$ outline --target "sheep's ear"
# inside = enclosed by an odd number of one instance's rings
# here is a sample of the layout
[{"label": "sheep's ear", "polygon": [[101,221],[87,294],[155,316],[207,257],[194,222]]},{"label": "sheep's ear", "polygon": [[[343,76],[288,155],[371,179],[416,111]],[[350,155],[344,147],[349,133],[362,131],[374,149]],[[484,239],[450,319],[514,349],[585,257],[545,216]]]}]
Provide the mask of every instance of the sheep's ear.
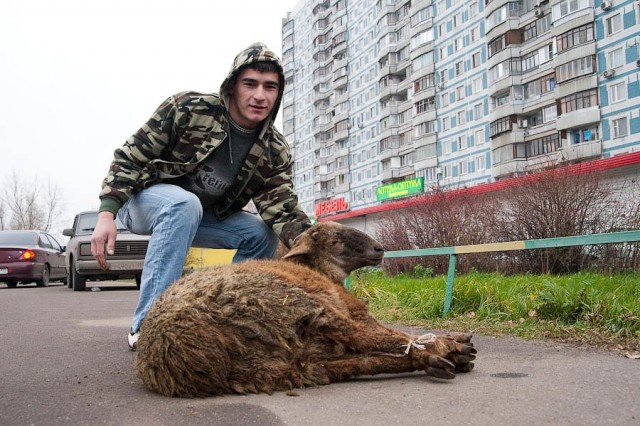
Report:
[{"label": "sheep's ear", "polygon": [[[307,255],[311,254],[313,245],[311,240],[308,236],[302,235],[298,243],[294,245],[289,252],[282,257],[284,259],[299,256]],[[315,232],[312,234],[316,234]]]}]

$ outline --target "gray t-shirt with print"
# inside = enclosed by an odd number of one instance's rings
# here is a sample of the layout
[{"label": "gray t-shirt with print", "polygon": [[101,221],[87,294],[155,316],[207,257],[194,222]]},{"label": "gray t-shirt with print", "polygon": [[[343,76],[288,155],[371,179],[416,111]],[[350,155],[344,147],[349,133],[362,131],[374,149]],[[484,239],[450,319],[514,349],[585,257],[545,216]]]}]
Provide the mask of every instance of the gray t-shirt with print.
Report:
[{"label": "gray t-shirt with print", "polygon": [[205,211],[211,209],[218,199],[234,182],[243,164],[246,157],[257,137],[257,131],[244,129],[232,122],[230,126],[230,133],[220,145],[194,170],[190,173],[177,179],[173,183],[198,196]]}]

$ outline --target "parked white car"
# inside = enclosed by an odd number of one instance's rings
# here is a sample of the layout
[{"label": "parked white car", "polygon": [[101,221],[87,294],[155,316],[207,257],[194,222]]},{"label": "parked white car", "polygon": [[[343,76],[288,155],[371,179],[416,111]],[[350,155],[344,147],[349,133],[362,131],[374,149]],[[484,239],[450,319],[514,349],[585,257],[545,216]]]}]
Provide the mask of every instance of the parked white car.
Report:
[{"label": "parked white car", "polygon": [[63,230],[63,235],[71,238],[66,246],[65,259],[67,274],[67,286],[75,291],[85,291],[87,280],[106,280],[135,279],[139,288],[145,254],[148,246],[149,236],[137,235],[128,231],[117,218],[116,223],[118,230],[114,254],[106,257],[108,270],[102,270],[91,253],[91,236],[97,223],[98,211],[88,211],[77,214],[74,220],[73,228]]}]

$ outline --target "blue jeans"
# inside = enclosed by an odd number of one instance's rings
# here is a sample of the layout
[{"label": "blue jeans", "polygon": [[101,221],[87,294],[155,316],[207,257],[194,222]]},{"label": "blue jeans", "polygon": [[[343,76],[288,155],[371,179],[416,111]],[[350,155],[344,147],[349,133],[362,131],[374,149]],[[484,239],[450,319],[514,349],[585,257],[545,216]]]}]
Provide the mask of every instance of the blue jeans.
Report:
[{"label": "blue jeans", "polygon": [[137,333],[146,314],[154,302],[171,283],[181,277],[185,260],[190,247],[237,249],[233,263],[248,259],[271,258],[274,254],[278,245],[278,237],[262,220],[259,216],[243,211],[238,212],[223,220],[219,220],[212,213],[204,212],[199,200],[194,194],[174,185],[160,183],[145,189],[131,197],[118,212],[118,216],[125,226],[133,233],[151,236],[143,267],[138,305],[135,309],[131,331]]}]

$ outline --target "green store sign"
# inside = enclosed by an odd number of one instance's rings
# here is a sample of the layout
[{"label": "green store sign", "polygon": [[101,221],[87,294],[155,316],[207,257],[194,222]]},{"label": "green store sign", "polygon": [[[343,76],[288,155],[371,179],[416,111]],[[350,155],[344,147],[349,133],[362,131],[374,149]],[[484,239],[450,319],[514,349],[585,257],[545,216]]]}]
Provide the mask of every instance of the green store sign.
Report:
[{"label": "green store sign", "polygon": [[379,187],[376,189],[377,201],[379,201],[412,195],[424,192],[424,177],[420,177]]}]

